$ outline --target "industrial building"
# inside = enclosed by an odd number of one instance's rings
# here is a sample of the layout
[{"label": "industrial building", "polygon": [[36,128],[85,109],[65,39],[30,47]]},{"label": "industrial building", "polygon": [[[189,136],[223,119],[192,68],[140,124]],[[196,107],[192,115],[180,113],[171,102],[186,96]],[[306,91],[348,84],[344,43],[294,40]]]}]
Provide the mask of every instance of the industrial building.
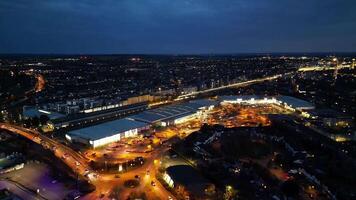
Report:
[{"label": "industrial building", "polygon": [[160,108],[148,110],[135,115],[130,116],[129,118],[139,121],[151,124],[158,124],[162,126],[167,126],[182,123],[188,120],[198,117],[206,110],[212,109],[218,102],[212,100],[203,99],[173,105],[165,106]]},{"label": "industrial building", "polygon": [[68,132],[66,135],[66,139],[71,142],[79,142],[90,146],[94,148],[118,141],[123,138],[136,136],[140,130],[147,129],[153,124],[159,123],[159,125],[166,126],[174,124],[178,124],[197,117],[205,110],[213,108],[219,102],[215,101],[202,99],[180,104],[166,106],[159,108],[144,111],[138,114],[132,115],[126,118],[112,121],[93,126],[88,127]]},{"label": "industrial building", "polygon": [[281,105],[289,109],[294,110],[311,110],[315,109],[314,105],[304,100],[289,96],[284,96],[268,97],[256,95],[239,95],[235,96],[220,96],[219,99],[222,103],[231,103],[252,104],[276,104]]},{"label": "industrial building", "polygon": [[77,142],[85,144],[91,146],[92,148],[96,148],[114,142],[118,141],[122,138],[134,137],[142,130],[149,128],[148,124],[143,122],[135,121],[131,119],[124,118],[124,119],[115,120],[97,125],[84,128],[68,132],[65,137],[68,141],[73,142]]},{"label": "industrial building", "polygon": [[146,110],[148,106],[147,103],[141,103],[139,104],[129,105],[116,108],[93,112],[87,113],[82,113],[74,115],[61,117],[62,118],[58,118],[51,120],[51,121],[53,125],[56,129],[67,128],[73,128],[73,127],[86,125],[108,119],[121,117],[122,118],[128,115]]},{"label": "industrial building", "polygon": [[221,103],[261,104],[276,104],[284,107],[288,109],[299,110],[307,110],[315,108],[311,103],[292,97],[287,96],[269,97],[250,95],[243,95],[241,96],[220,96],[218,100],[201,99],[192,101],[164,106],[159,108],[141,111],[140,113],[128,116],[126,118],[112,121],[93,126],[80,129],[68,132],[66,135],[67,140],[74,142],[78,142],[86,144],[94,148],[118,141],[123,138],[136,136],[139,131],[143,129],[148,129],[151,125],[156,124],[162,126],[166,126],[178,124],[205,116],[206,112],[212,109],[217,105]]},{"label": "industrial building", "polygon": [[23,109],[23,118],[26,119],[38,117],[39,119],[41,115],[47,116],[50,120],[53,120],[61,118],[66,116],[60,113],[49,111],[37,108],[38,107],[28,106],[24,106]]},{"label": "industrial building", "polygon": [[278,102],[279,103],[289,107],[296,110],[311,110],[315,109],[315,106],[311,103],[304,100],[289,96],[279,96],[275,98]]}]

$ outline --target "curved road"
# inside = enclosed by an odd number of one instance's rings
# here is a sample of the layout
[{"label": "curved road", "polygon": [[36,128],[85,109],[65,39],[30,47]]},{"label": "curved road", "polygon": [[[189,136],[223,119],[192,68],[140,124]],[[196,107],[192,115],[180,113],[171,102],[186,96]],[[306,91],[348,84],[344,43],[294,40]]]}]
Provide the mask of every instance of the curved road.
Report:
[{"label": "curved road", "polygon": [[[167,200],[169,196],[172,197],[174,196],[166,190],[159,182],[156,178],[156,174],[158,170],[158,166],[154,162],[155,159],[159,159],[168,148],[164,146],[161,146],[151,153],[144,165],[136,169],[124,173],[120,175],[120,178],[115,178],[115,174],[99,173],[94,173],[98,176],[91,175],[87,176],[89,181],[96,186],[96,191],[85,196],[83,199],[97,199],[104,195],[101,199],[110,199],[109,196],[115,186],[119,186],[121,188],[120,199],[125,199],[132,191],[145,192],[149,199],[156,199]],[[0,128],[20,135],[46,148],[52,149],[55,156],[62,160],[66,164],[75,172],[83,176],[89,172],[87,171],[93,172],[89,165],[89,161],[83,156],[65,145],[39,133],[36,131],[10,124],[0,123]],[[140,186],[134,189],[126,188],[124,186],[124,182],[130,179],[134,179],[135,175],[139,175],[141,177]],[[151,186],[151,181],[155,182],[157,186]],[[147,175],[147,171],[150,171],[149,175]]]}]

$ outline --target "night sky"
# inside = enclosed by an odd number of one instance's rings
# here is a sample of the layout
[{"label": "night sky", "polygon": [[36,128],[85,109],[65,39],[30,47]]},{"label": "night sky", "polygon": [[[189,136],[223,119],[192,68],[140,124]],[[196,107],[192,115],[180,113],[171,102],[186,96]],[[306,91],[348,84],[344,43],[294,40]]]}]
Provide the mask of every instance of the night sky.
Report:
[{"label": "night sky", "polygon": [[339,52],[356,51],[356,0],[94,0],[0,0],[0,53],[84,53],[96,54],[125,53],[130,54],[134,53],[153,54],[230,53],[299,52]]}]

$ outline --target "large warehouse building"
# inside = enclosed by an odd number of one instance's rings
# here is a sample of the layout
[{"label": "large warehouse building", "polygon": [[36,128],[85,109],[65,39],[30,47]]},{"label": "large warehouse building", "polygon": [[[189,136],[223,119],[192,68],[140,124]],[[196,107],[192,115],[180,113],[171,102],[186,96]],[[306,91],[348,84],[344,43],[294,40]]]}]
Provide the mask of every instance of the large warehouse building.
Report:
[{"label": "large warehouse building", "polygon": [[197,100],[184,103],[166,106],[160,108],[148,110],[135,115],[130,116],[129,118],[139,121],[151,124],[158,124],[162,126],[167,126],[182,123],[189,120],[200,116],[204,110],[208,110],[212,108],[219,103],[213,100],[201,99],[202,100]]},{"label": "large warehouse building", "polygon": [[166,106],[160,108],[148,110],[135,115],[128,116],[127,118],[116,120],[80,129],[68,132],[66,135],[66,139],[71,142],[79,142],[90,146],[94,148],[118,141],[123,138],[136,136],[141,130],[148,129],[150,125],[155,124],[166,126],[174,124],[178,124],[197,117],[205,110],[213,108],[219,102],[203,99],[189,102]]},{"label": "large warehouse building", "polygon": [[137,135],[139,131],[149,128],[149,126],[147,123],[136,121],[129,119],[125,118],[123,119],[115,120],[97,125],[84,128],[68,132],[65,138],[71,142],[77,142],[85,144],[91,146],[92,148],[96,148],[110,143],[118,141],[122,138],[133,137]]},{"label": "large warehouse building", "polygon": [[276,104],[292,110],[301,110],[299,111],[314,109],[314,106],[310,103],[303,100],[292,97],[286,96],[268,97],[252,95],[243,95],[239,96],[220,96],[218,100],[212,100],[204,99],[187,102],[165,106],[159,108],[147,110],[134,115],[129,116],[123,119],[116,120],[85,128],[68,132],[66,135],[67,140],[74,142],[78,142],[86,144],[94,148],[118,141],[123,138],[136,136],[140,130],[148,129],[150,125],[157,124],[162,126],[166,126],[183,123],[187,121],[205,116],[207,110],[211,110],[215,106],[221,103],[261,104]]},{"label": "large warehouse building", "polygon": [[315,109],[314,105],[304,100],[289,96],[285,96],[269,97],[254,95],[238,95],[236,96],[220,96],[219,98],[222,104],[223,103],[231,103],[252,104],[276,104],[281,105],[289,109],[296,110],[310,110]]}]

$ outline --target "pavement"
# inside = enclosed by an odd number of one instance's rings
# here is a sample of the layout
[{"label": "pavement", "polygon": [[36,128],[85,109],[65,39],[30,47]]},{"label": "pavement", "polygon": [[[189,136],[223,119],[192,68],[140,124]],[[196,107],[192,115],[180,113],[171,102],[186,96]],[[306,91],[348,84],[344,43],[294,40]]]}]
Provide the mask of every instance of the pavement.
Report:
[{"label": "pavement", "polygon": [[7,189],[21,198],[25,200],[44,200],[47,199],[40,196],[39,196],[35,193],[24,187],[11,181],[5,180],[0,180],[0,189],[4,189],[5,188]]},{"label": "pavement", "polygon": [[50,173],[50,168],[45,164],[41,163],[31,162],[32,163],[25,164],[24,168],[1,175],[0,178],[4,187],[10,187],[13,189],[14,193],[20,196],[26,194],[26,200],[30,196],[35,199],[46,199],[61,200],[74,189],[68,188],[65,184],[53,178]]},{"label": "pavement", "polygon": [[[93,184],[97,186],[96,191],[85,196],[81,199],[111,199],[109,196],[115,187],[120,189],[120,195],[116,198],[121,199],[126,199],[132,191],[138,193],[145,192],[147,198],[153,200],[157,199],[163,200],[167,200],[169,196],[175,198],[172,194],[166,190],[156,178],[157,173],[159,166],[159,162],[155,162],[154,160],[160,160],[164,153],[169,148],[163,146],[153,152],[144,165],[136,169],[131,170],[121,174],[119,174],[119,178],[115,178],[115,174],[101,174],[97,180]],[[140,185],[135,188],[126,188],[123,183],[128,180],[135,179],[136,175],[140,176]],[[154,181],[157,186],[152,186],[150,182]]]}]

